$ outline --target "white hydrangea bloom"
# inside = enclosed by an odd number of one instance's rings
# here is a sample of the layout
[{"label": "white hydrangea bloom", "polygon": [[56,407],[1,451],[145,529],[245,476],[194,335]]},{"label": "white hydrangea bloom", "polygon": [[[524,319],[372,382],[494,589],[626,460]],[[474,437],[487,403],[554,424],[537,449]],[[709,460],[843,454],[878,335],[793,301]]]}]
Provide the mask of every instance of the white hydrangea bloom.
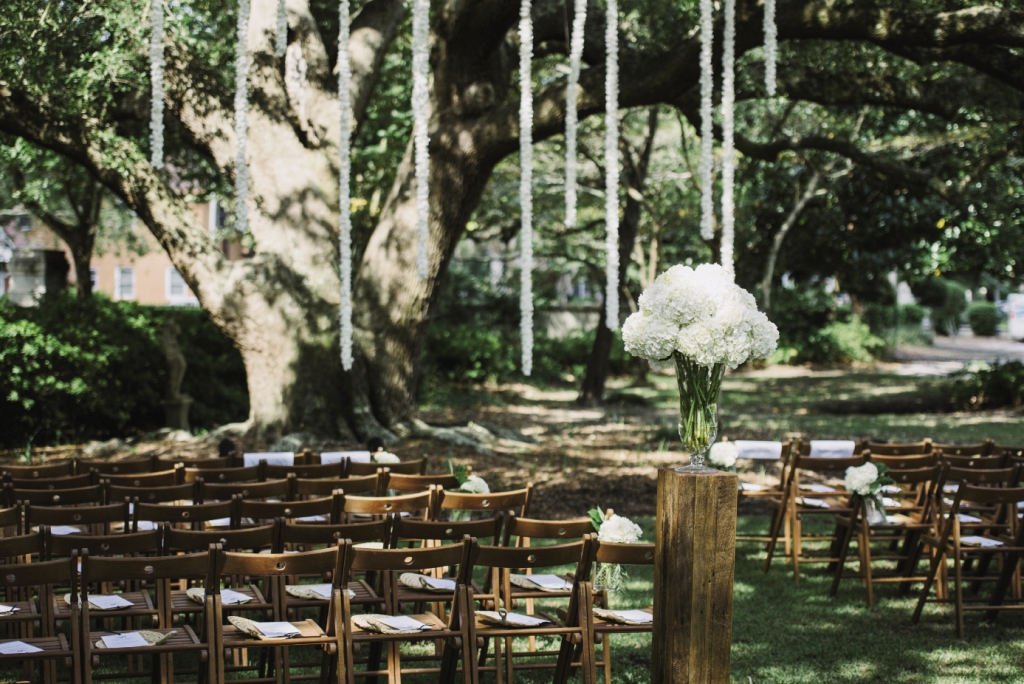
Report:
[{"label": "white hydrangea bloom", "polygon": [[623,543],[638,543],[642,534],[642,529],[627,518],[617,515],[613,515],[601,524],[598,534],[598,539],[600,542]]},{"label": "white hydrangea bloom", "polygon": [[383,464],[388,464],[399,463],[400,461],[399,457],[389,452],[380,451],[373,454],[372,459],[374,463]]},{"label": "white hydrangea bloom", "polygon": [[475,475],[470,475],[467,479],[459,488],[460,491],[473,494],[487,494],[491,492],[488,485],[484,479]]},{"label": "white hydrangea bloom", "polygon": [[738,449],[735,443],[731,442],[718,442],[711,446],[708,459],[710,463],[717,466],[727,468],[733,467],[736,462],[738,454]]},{"label": "white hydrangea bloom", "polygon": [[844,481],[846,489],[851,492],[854,492],[862,496],[867,496],[871,494],[871,487],[879,478],[879,473],[875,464],[869,462],[861,466],[848,468],[846,472]]},{"label": "white hydrangea bloom", "polygon": [[648,359],[655,368],[671,366],[673,352],[677,351],[703,366],[722,364],[734,368],[745,362],[768,357],[776,350],[779,331],[757,307],[753,296],[733,282],[731,275],[719,264],[703,264],[695,269],[680,265],[674,266],[659,276],[639,297],[639,311],[631,315],[624,324],[622,334],[626,350],[633,355]]}]

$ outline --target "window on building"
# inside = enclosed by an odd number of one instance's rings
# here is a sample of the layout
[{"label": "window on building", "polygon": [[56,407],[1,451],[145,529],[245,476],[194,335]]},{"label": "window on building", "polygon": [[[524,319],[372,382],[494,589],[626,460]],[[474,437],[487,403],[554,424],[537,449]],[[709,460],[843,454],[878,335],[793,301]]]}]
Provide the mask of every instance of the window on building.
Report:
[{"label": "window on building", "polygon": [[168,299],[181,298],[187,296],[188,292],[187,287],[184,280],[178,271],[174,267],[167,268],[167,284],[166,286]]},{"label": "window on building", "polygon": [[99,284],[99,278],[98,269],[94,267],[90,267],[90,277],[91,287],[94,291],[98,288]]},{"label": "window on building", "polygon": [[134,300],[136,296],[135,269],[132,267],[117,267],[115,270],[115,292],[117,300]]}]

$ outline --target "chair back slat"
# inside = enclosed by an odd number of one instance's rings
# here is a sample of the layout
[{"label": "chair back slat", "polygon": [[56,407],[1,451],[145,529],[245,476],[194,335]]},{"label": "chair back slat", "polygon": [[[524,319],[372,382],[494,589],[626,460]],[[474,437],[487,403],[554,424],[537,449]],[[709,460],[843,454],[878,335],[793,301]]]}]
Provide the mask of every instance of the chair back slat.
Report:
[{"label": "chair back slat", "polygon": [[945,482],[975,485],[986,485],[990,486],[1007,485],[1015,482],[1019,468],[1015,466],[1009,468],[987,469],[981,469],[950,467],[946,468]]},{"label": "chair back slat", "polygon": [[338,559],[338,549],[334,547],[293,554],[256,554],[229,552],[223,553],[223,565],[220,571],[220,575],[245,576],[289,576],[327,573],[336,570]]},{"label": "chair back slat", "polygon": [[265,468],[265,476],[269,479],[280,479],[292,474],[299,478],[308,479],[341,479],[344,475],[345,468],[343,462],[332,464],[297,464],[292,466],[267,464]]},{"label": "chair back slat", "polygon": [[95,461],[81,461],[80,466],[87,466],[89,470],[102,476],[109,475],[121,475],[142,474],[154,472],[154,468],[158,462],[156,458],[146,458],[144,459],[133,459],[129,460],[105,462]]},{"label": "chair back slat", "polygon": [[373,475],[377,474],[378,469],[384,467],[388,468],[391,473],[400,474],[421,475],[426,473],[427,461],[426,457],[420,459],[412,460],[395,463],[379,464],[374,462],[363,463],[348,461],[347,470],[348,477]]},{"label": "chair back slat", "polygon": [[196,501],[196,483],[187,483],[178,485],[162,487],[147,487],[143,488],[127,486],[113,485],[105,483],[103,485],[106,489],[106,501],[121,501],[125,499],[133,500],[137,499],[144,503],[153,504],[181,501]]},{"label": "chair back slat", "polygon": [[323,498],[300,501],[291,501],[279,502],[239,500],[237,507],[237,516],[243,518],[251,518],[255,520],[271,520],[279,517],[289,519],[311,516],[322,515],[330,516],[334,512],[335,500],[332,496]]},{"label": "chair back slat", "polygon": [[145,503],[137,500],[133,507],[133,519],[137,521],[148,521],[156,523],[180,523],[184,524],[203,523],[213,520],[232,517],[234,505],[231,501],[202,504],[178,505],[155,504]]},{"label": "chair back slat", "polygon": [[356,572],[375,571],[393,571],[397,572],[426,570],[450,566],[462,565],[466,552],[465,544],[472,543],[464,539],[462,544],[458,544],[435,547],[408,549],[375,549],[359,547],[353,547],[351,551],[351,570]]},{"label": "chair back slat", "polygon": [[140,558],[114,558],[94,555],[90,550],[82,553],[82,568],[81,572],[83,596],[87,595],[89,583],[119,580],[197,579],[203,579],[207,576],[209,561],[209,552],[180,555]]},{"label": "chair back slat", "polygon": [[174,469],[148,473],[114,474],[104,475],[102,479],[112,486],[139,488],[164,487],[184,484],[184,469],[180,466]]},{"label": "chair back slat", "polygon": [[983,443],[964,445],[942,444],[934,444],[933,448],[946,456],[987,456],[991,454],[995,445],[992,440],[985,440]]},{"label": "chair back slat", "polygon": [[123,502],[114,504],[86,507],[75,507],[69,508],[25,505],[25,520],[27,526],[42,525],[52,526],[65,525],[73,526],[110,524],[127,521],[128,515],[128,505]]},{"label": "chair back slat", "polygon": [[86,549],[95,556],[156,554],[160,547],[160,530],[106,535],[51,535],[46,544],[49,557],[64,557]]},{"label": "chair back slat", "polygon": [[520,517],[528,517],[530,500],[533,486],[530,482],[525,489],[502,492],[493,492],[486,494],[473,494],[444,490],[438,491],[438,510],[487,511],[509,511]]},{"label": "chair back slat", "polygon": [[898,443],[868,442],[866,447],[873,455],[890,456],[908,456],[929,454],[933,452],[933,445],[931,439],[926,439],[920,442],[910,443]]},{"label": "chair back slat", "polygon": [[408,492],[427,491],[432,486],[451,490],[458,489],[460,484],[457,478],[450,474],[428,475],[413,475],[396,473],[385,467],[381,488],[385,490],[389,489],[399,492]]},{"label": "chair back slat", "polygon": [[228,501],[236,495],[246,499],[265,499],[270,498],[287,499],[291,491],[290,481],[286,479],[262,482],[218,483],[209,483],[204,480],[200,483],[200,498],[202,502],[217,501]]},{"label": "chair back slat", "polygon": [[45,533],[41,532],[39,533],[31,533],[18,536],[0,539],[0,559],[11,559],[22,556],[38,555],[41,557],[44,555]]},{"label": "chair back slat", "polygon": [[47,477],[33,478],[24,478],[10,477],[8,481],[17,489],[38,490],[62,490],[83,488],[97,484],[91,472],[81,475],[51,478]]},{"label": "chair back slat", "polygon": [[211,468],[197,468],[186,465],[185,472],[185,482],[193,482],[198,478],[202,478],[206,484],[217,484],[256,482],[264,479],[264,471],[266,462],[252,466],[245,467]]},{"label": "chair back slat", "polygon": [[98,485],[93,486],[62,490],[30,490],[11,488],[7,495],[13,501],[39,506],[54,506],[102,504],[104,496],[103,486]]},{"label": "chair back slat", "polygon": [[964,483],[957,491],[957,499],[961,502],[983,505],[1000,505],[1015,504],[1024,501],[1024,487],[982,487]]},{"label": "chair back slat", "polygon": [[0,570],[0,585],[26,587],[26,586],[65,585],[72,583],[77,574],[77,557],[66,559],[19,564],[4,565]]},{"label": "chair back slat", "polygon": [[279,537],[281,544],[289,544],[310,546],[315,545],[326,545],[335,546],[339,540],[349,539],[354,543],[376,542],[374,541],[386,542],[389,537],[390,520],[380,520],[375,522],[336,524],[303,524],[282,522]]},{"label": "chair back slat", "polygon": [[623,544],[606,542],[598,544],[595,558],[597,562],[622,565],[654,565],[655,549],[654,544]]},{"label": "chair back slat", "polygon": [[462,542],[466,536],[477,539],[490,538],[496,546],[500,540],[501,531],[504,524],[504,515],[500,513],[494,517],[478,520],[453,522],[416,520],[404,517],[395,516],[390,547],[396,548],[399,541],[406,540]]},{"label": "chair back slat", "polygon": [[318,498],[333,495],[333,491],[340,490],[347,495],[361,495],[365,494],[374,495],[378,492],[378,475],[371,476],[339,479],[314,479],[296,478],[293,484],[293,498],[310,497]]},{"label": "chair back slat", "polygon": [[210,544],[218,544],[226,551],[254,551],[266,548],[271,548],[274,542],[275,525],[262,526],[236,530],[206,531],[184,530],[167,527],[163,530],[163,550],[164,554],[179,552],[197,552],[208,548]]},{"label": "chair back slat", "polygon": [[584,546],[584,541],[567,544],[533,547],[480,546],[478,555],[475,560],[476,564],[494,568],[515,569],[544,568],[579,563]]},{"label": "chair back slat", "polygon": [[432,491],[391,497],[344,496],[344,512],[352,514],[388,515],[402,513],[410,513],[429,509],[432,501]]},{"label": "chair back slat", "polygon": [[868,454],[868,459],[872,462],[878,464],[884,464],[892,470],[913,469],[928,467],[936,463],[938,459],[938,454],[934,453],[905,455],[891,455],[877,454],[869,449]]},{"label": "chair back slat", "polygon": [[938,450],[942,462],[947,464],[952,467],[957,468],[986,469],[999,469],[1004,467],[1006,459],[1005,455],[988,456],[966,455],[954,455]]},{"label": "chair back slat", "polygon": [[506,545],[510,543],[511,538],[515,536],[530,539],[541,539],[567,541],[580,541],[584,535],[595,533],[593,522],[588,518],[582,518],[567,520],[542,520],[510,516],[506,527],[505,540]]},{"label": "chair back slat", "polygon": [[39,465],[0,465],[0,474],[6,477],[26,479],[68,477],[75,475],[75,460],[65,460]]}]

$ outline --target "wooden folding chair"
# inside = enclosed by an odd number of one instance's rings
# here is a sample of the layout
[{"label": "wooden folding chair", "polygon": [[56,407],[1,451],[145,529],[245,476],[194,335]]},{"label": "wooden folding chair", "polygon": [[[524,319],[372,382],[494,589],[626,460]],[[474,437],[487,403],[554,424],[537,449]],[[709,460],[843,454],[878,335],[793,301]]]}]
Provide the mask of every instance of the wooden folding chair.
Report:
[{"label": "wooden folding chair", "polygon": [[235,517],[236,503],[232,501],[201,504],[177,505],[143,503],[136,498],[132,511],[132,532],[138,532],[142,523],[149,523],[141,528],[144,532],[147,528],[154,529],[163,522],[183,529],[205,530],[208,523],[213,527],[230,527]]},{"label": "wooden folding chair", "polygon": [[99,485],[61,490],[37,490],[21,489],[5,486],[5,493],[12,505],[16,503],[40,506],[72,506],[99,505],[104,503],[104,488]]},{"label": "wooden folding chair", "polygon": [[[793,455],[782,498],[778,503],[771,530],[772,539],[768,542],[764,573],[769,572],[783,521],[788,517],[792,536],[790,555],[793,566],[795,583],[799,583],[800,564],[809,563],[823,563],[832,564],[838,561],[838,529],[832,534],[803,535],[803,520],[805,516],[836,515],[849,515],[851,511],[847,494],[841,486],[835,487],[818,483],[801,483],[801,474],[809,472],[826,475],[844,473],[847,468],[863,465],[866,461],[865,453],[847,458],[825,458],[806,456],[801,448]],[[830,543],[830,550],[825,556],[805,554],[803,546],[807,543]]]},{"label": "wooden folding chair", "polygon": [[[848,516],[836,515],[836,524],[844,531],[829,596],[836,597],[841,579],[854,578],[861,580],[866,588],[866,600],[869,607],[874,607],[874,583],[900,583],[902,595],[909,591],[911,583],[925,581],[928,577],[917,572],[921,555],[920,540],[923,535],[937,533],[938,518],[935,492],[941,479],[943,465],[933,465],[925,468],[890,470],[889,475],[899,486],[904,487],[915,497],[914,506],[893,509],[894,515],[887,515],[886,521],[871,524],[867,521],[864,498],[854,493],[851,498],[851,512]],[[850,544],[857,537],[859,568],[857,575],[845,573]],[[897,563],[894,571],[881,573],[874,571],[873,562]],[[889,544],[890,552],[875,553],[871,546],[876,540]],[[903,542],[903,550],[893,549],[894,543]]]},{"label": "wooden folding chair", "polygon": [[200,478],[207,484],[222,484],[239,483],[262,482],[266,479],[265,475],[266,463],[262,461],[260,464],[248,467],[206,468],[185,467],[185,482],[191,483]]},{"label": "wooden folding chair", "polygon": [[[342,596],[342,612],[337,618],[336,632],[344,635],[339,667],[339,682],[354,684],[356,676],[374,678],[386,674],[389,684],[400,682],[403,674],[437,674],[439,683],[450,684],[456,680],[460,655],[463,661],[462,678],[466,684],[478,682],[473,647],[476,641],[471,613],[474,602],[469,580],[472,575],[475,540],[465,537],[463,543],[431,548],[403,549],[374,549],[355,547],[346,541],[342,543],[345,559],[344,571],[346,577],[355,572],[380,573],[383,577],[385,612],[384,618],[401,614],[398,596],[399,575],[441,567],[458,567],[453,590],[435,593],[433,598],[451,602],[452,608],[446,622],[430,611],[406,616],[428,627],[424,630],[397,634],[372,631],[353,620],[350,600],[347,593]],[[438,668],[402,668],[401,644],[436,640],[441,642],[440,664]],[[367,671],[357,671],[354,656],[356,646],[370,645]],[[377,655],[382,644],[387,650],[387,668],[381,671]]]},{"label": "wooden folding chair", "polygon": [[[742,504],[744,500],[759,501],[770,499],[775,502],[781,501],[783,488],[787,480],[788,468],[793,448],[793,442],[789,440],[773,443],[778,445],[778,458],[775,457],[774,451],[762,448],[758,450],[751,450],[747,458],[752,462],[756,462],[768,465],[780,464],[779,482],[774,485],[765,485],[743,482],[739,482],[738,504]],[[771,541],[771,536],[764,534],[737,534],[737,543],[751,542],[764,543]],[[781,536],[787,553],[789,552],[790,542],[789,524],[788,520],[783,522]]]},{"label": "wooden folding chair", "polygon": [[[574,644],[587,644],[593,638],[590,632],[593,586],[589,576],[594,558],[596,535],[587,535],[583,541],[569,544],[524,548],[481,546],[475,562],[493,569],[493,585],[499,588],[500,604],[497,614],[503,621],[497,624],[484,618],[478,608],[473,615],[477,639],[483,644],[477,669],[480,673],[494,671],[497,682],[513,683],[516,670],[550,668],[552,663],[531,661],[517,663],[516,659],[561,655],[561,651],[546,652],[514,649],[514,640],[518,638],[559,637]],[[513,570],[555,568],[559,566],[574,566],[571,593],[563,622],[549,613],[539,611],[532,617],[515,612],[511,589]],[[592,649],[584,648],[580,657],[584,684],[593,684],[594,664],[591,659]],[[494,666],[487,665],[487,645],[494,641]],[[541,623],[528,625],[516,624],[535,620]],[[544,592],[538,591],[536,598],[545,598]]]},{"label": "wooden folding chair", "polygon": [[997,469],[1002,468],[1006,465],[1007,456],[1002,454],[998,455],[961,455],[947,454],[940,449],[936,451],[938,452],[940,461],[948,466],[956,468],[987,469]]},{"label": "wooden folding chair", "polygon": [[304,479],[340,479],[344,477],[345,471],[344,462],[330,464],[308,464],[282,465],[266,464],[265,469],[265,478],[270,479],[279,479],[286,478],[290,475]]},{"label": "wooden folding chair", "polygon": [[329,496],[333,496],[334,492],[339,490],[348,495],[356,495],[377,496],[380,490],[378,483],[379,479],[377,475],[372,476],[337,479],[312,479],[296,478],[292,480],[292,500],[302,500],[310,498],[321,498]]},{"label": "wooden folding chair", "polygon": [[76,460],[65,460],[63,461],[56,461],[38,465],[14,465],[8,464],[0,465],[0,476],[22,479],[51,478],[67,477],[76,475]]},{"label": "wooden folding chair", "polygon": [[104,462],[96,461],[82,461],[81,465],[86,466],[88,470],[95,473],[101,477],[109,475],[122,475],[145,474],[154,472],[158,463],[158,459],[154,457],[149,458],[133,459],[128,460]]},{"label": "wooden folding chair", "polygon": [[995,445],[993,448],[993,455],[1001,455],[1006,457],[1010,461],[1016,464],[1024,460],[1024,446]]},{"label": "wooden folding chair", "polygon": [[[62,662],[69,673],[68,680],[76,684],[81,683],[82,669],[82,657],[77,605],[71,613],[70,641],[56,629],[56,617],[51,609],[55,604],[53,593],[54,586],[70,587],[73,595],[77,593],[78,577],[78,554],[62,560],[5,565],[0,576],[0,587],[4,592],[4,604],[16,607],[17,611],[0,616],[0,626],[7,626],[7,638],[0,639],[0,643],[22,642],[30,647],[13,654],[0,655],[0,664],[22,664],[26,677],[31,677],[33,665],[40,661],[42,672],[41,682],[56,683],[56,665]],[[1,545],[12,540],[2,540]]]},{"label": "wooden folding chair", "polygon": [[4,480],[10,483],[15,489],[36,490],[60,490],[75,489],[92,486],[96,483],[94,476],[90,473],[61,477],[17,478],[6,475]]},{"label": "wooden folding chair", "polygon": [[58,507],[24,505],[25,526],[30,529],[34,526],[49,526],[53,535],[68,534],[110,535],[114,527],[120,524],[123,531],[128,518],[128,504],[122,503],[96,506],[64,508]]},{"label": "wooden folding chair", "polygon": [[426,475],[411,475],[391,472],[390,468],[384,468],[381,479],[380,490],[385,491],[390,490],[396,492],[410,492],[427,491],[432,486],[443,489],[455,490],[459,488],[460,484],[457,478],[450,474]]},{"label": "wooden folding chair", "polygon": [[343,503],[343,508],[346,518],[345,522],[354,522],[361,518],[370,517],[378,519],[390,515],[406,515],[423,519],[428,519],[433,506],[434,490],[426,492],[390,497],[344,496]]},{"label": "wooden folding chair", "polygon": [[179,465],[173,469],[149,473],[115,474],[102,475],[101,480],[113,486],[140,488],[166,487],[185,484],[185,468]]},{"label": "wooden folding chair", "polygon": [[[281,520],[277,521],[278,530],[275,543],[274,553],[301,552],[336,546],[339,541],[348,540],[356,544],[371,544],[383,548],[391,535],[392,520],[388,518],[371,522],[339,524],[294,524]],[[350,603],[357,605],[383,605],[381,599],[374,588],[375,582],[370,578],[360,578],[350,577],[346,585],[350,593]],[[309,596],[299,597],[288,595],[287,600],[288,611],[305,608],[314,608],[327,609],[327,600]]]},{"label": "wooden folding chair", "polygon": [[[175,529],[163,524],[161,555],[171,555],[195,553],[216,545],[225,551],[256,553],[273,550],[275,543],[276,526],[272,525],[236,530],[214,530],[204,531]],[[222,604],[226,612],[257,610],[271,610],[272,606],[259,588],[242,577],[229,577],[227,584],[232,590],[246,596],[250,600],[236,604]],[[170,603],[169,615],[177,622],[183,617],[190,619],[203,612],[204,607],[188,595],[189,587],[186,583],[183,587],[171,588],[168,596]]]},{"label": "wooden folding chair", "polygon": [[919,442],[910,443],[868,442],[865,447],[874,455],[891,456],[905,456],[929,454],[933,453],[933,444],[931,439],[926,439]]},{"label": "wooden folding chair", "polygon": [[426,473],[427,465],[427,458],[423,458],[397,463],[379,464],[374,462],[364,463],[354,462],[348,459],[346,474],[349,477],[357,477],[377,474],[378,470],[385,467],[392,473],[398,474],[421,475]]},{"label": "wooden folding chair", "polygon": [[[651,633],[653,626],[653,605],[631,610],[623,616],[620,612],[611,610],[605,594],[604,608],[593,607],[589,612],[590,621],[589,629],[592,639],[578,647],[570,641],[563,640],[554,680],[555,684],[565,684],[571,674],[571,668],[580,658],[581,648],[591,649],[590,659],[595,668],[603,668],[604,684],[611,684],[612,679],[611,662],[611,639],[613,635],[622,634]],[[654,565],[655,544],[620,544],[604,542],[597,544],[595,560],[598,564],[631,565]],[[596,644],[603,644],[600,661],[596,655]],[[644,622],[642,617],[633,613],[651,615],[650,622]],[[598,680],[595,671],[592,681]]]},{"label": "wooden folding chair", "polygon": [[[912,618],[913,623],[918,623],[926,602],[949,602],[948,598],[929,599],[930,590],[947,558],[953,561],[954,602],[957,637],[964,637],[964,612],[969,611],[986,611],[988,619],[994,619],[999,610],[1019,610],[1023,608],[1019,595],[1011,597],[1012,605],[1003,605],[1008,591],[1019,579],[1019,562],[1024,550],[1024,526],[1017,520],[1018,502],[1024,501],[1024,487],[1014,486],[992,487],[962,483],[957,490],[949,515],[944,522],[940,536],[923,538],[923,543],[934,551],[931,566]],[[1008,522],[1002,533],[993,532],[994,528],[981,534],[963,535],[960,514],[964,502],[997,509]],[[984,582],[995,582],[995,587],[990,598],[964,599],[964,582],[979,586]],[[973,562],[978,571],[964,577],[965,563]],[[995,573],[987,572],[992,560],[1000,560]],[[1006,485],[1017,483],[1017,474],[1007,479]],[[938,579],[944,583],[948,581],[944,576]],[[964,605],[969,602],[983,605]]]},{"label": "wooden folding chair", "polygon": [[259,525],[267,521],[272,521],[278,518],[305,523],[340,523],[344,496],[340,493],[336,496],[298,501],[256,501],[238,498],[235,506],[233,527],[238,528],[243,527],[243,521],[250,525]]},{"label": "wooden folding chair", "polygon": [[529,516],[529,510],[533,487],[531,482],[523,489],[504,492],[493,492],[486,494],[472,494],[455,491],[437,490],[435,519],[442,520],[445,516],[446,511],[449,517],[455,512],[468,512],[471,518],[475,513],[483,513],[485,518],[492,516],[495,512],[504,511],[525,518]]},{"label": "wooden folding chair", "polygon": [[186,458],[158,458],[153,468],[153,471],[171,469],[177,464],[181,464],[190,469],[207,470],[212,469],[214,470],[232,468],[238,465],[234,456],[220,457],[198,459]]},{"label": "wooden folding chair", "polygon": [[[288,623],[299,634],[292,638],[261,638],[251,635],[234,624],[223,625],[223,618],[217,621],[221,624],[222,648],[254,650],[269,658],[261,657],[255,677],[246,677],[248,681],[280,682],[312,678],[291,674],[292,667],[311,667],[309,662],[293,665],[290,660],[291,648],[316,647],[324,652],[319,674],[311,677],[323,679],[330,670],[329,659],[337,654],[340,642],[334,617],[340,608],[342,589],[340,582],[344,575],[340,547],[293,554],[249,554],[225,552],[217,576],[262,577],[266,597],[271,602],[270,622],[279,623],[287,621],[286,586],[290,577],[309,575],[330,576],[332,598],[326,624],[322,625],[312,619],[292,621]],[[263,667],[268,661],[273,677]]]},{"label": "wooden folding chair", "polygon": [[22,508],[19,506],[12,506],[12,507],[0,509],[0,537],[7,537],[18,536],[23,533],[22,514]]},{"label": "wooden folding chair", "polygon": [[273,499],[284,500],[288,498],[292,486],[289,479],[273,480],[261,482],[212,483],[199,479],[198,502],[203,503],[214,501],[229,501],[235,496],[239,496],[244,499]]},{"label": "wooden folding chair", "polygon": [[933,445],[933,449],[947,456],[988,456],[992,454],[995,445],[993,440],[989,439],[977,444],[963,445],[943,444],[937,443]]},{"label": "wooden folding chair", "polygon": [[184,484],[172,486],[139,488],[129,486],[113,485],[102,479],[101,484],[104,489],[104,499],[109,502],[132,501],[137,499],[142,502],[150,504],[167,503],[191,503],[197,501],[198,482]]},{"label": "wooden folding chair", "polygon": [[[148,673],[134,669],[118,674],[119,679],[147,677],[161,684],[174,684],[174,654],[192,652],[200,663],[200,681],[221,682],[216,676],[217,653],[212,648],[216,643],[211,635],[216,632],[215,609],[212,601],[204,599],[204,618],[199,635],[187,623],[171,627],[170,584],[182,580],[205,580],[205,586],[216,585],[216,578],[210,571],[217,563],[211,561],[211,552],[175,556],[140,558],[117,558],[97,557],[82,551],[81,626],[85,684],[91,684],[94,670],[110,657],[127,656],[130,664],[143,662],[141,656],[152,655],[152,665]],[[155,587],[157,609],[153,614],[152,624],[146,626],[146,632],[153,637],[163,637],[159,642],[117,646],[111,638],[128,636],[123,632],[90,628],[92,619],[106,616],[110,611],[97,612],[89,601],[91,585],[110,586],[124,581],[130,586],[145,583]]]}]

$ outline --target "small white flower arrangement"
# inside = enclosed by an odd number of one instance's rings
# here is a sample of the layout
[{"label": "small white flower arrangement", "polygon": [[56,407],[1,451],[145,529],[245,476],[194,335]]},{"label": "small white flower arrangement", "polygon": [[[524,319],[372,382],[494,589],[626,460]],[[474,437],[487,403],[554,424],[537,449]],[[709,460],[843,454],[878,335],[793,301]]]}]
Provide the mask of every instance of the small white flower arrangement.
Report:
[{"label": "small white flower arrangement", "polygon": [[483,478],[475,475],[469,475],[461,483],[458,491],[473,494],[486,494],[490,493],[489,485],[487,483]]},{"label": "small white flower arrangement", "polygon": [[[589,510],[588,514],[597,533],[599,542],[612,543],[632,544],[639,543],[642,535],[642,529],[637,525],[627,518],[613,514],[606,516],[599,508]],[[594,586],[595,590],[619,591],[623,586],[626,574],[620,565],[614,564],[602,564],[598,563],[595,571]]]},{"label": "small white flower arrangement", "polygon": [[392,464],[401,462],[400,458],[396,455],[392,453],[384,451],[378,451],[372,455],[372,462],[379,464]]},{"label": "small white flower arrangement", "polygon": [[865,503],[865,517],[870,525],[886,522],[885,508],[882,495],[882,488],[887,485],[896,483],[888,474],[889,468],[884,464],[876,464],[869,462],[860,466],[848,468],[845,473],[844,484],[847,490],[862,497]]},{"label": "small white flower arrangement", "polygon": [[711,464],[723,469],[732,469],[735,467],[739,451],[735,443],[724,441],[713,444],[710,449],[708,459]]}]

